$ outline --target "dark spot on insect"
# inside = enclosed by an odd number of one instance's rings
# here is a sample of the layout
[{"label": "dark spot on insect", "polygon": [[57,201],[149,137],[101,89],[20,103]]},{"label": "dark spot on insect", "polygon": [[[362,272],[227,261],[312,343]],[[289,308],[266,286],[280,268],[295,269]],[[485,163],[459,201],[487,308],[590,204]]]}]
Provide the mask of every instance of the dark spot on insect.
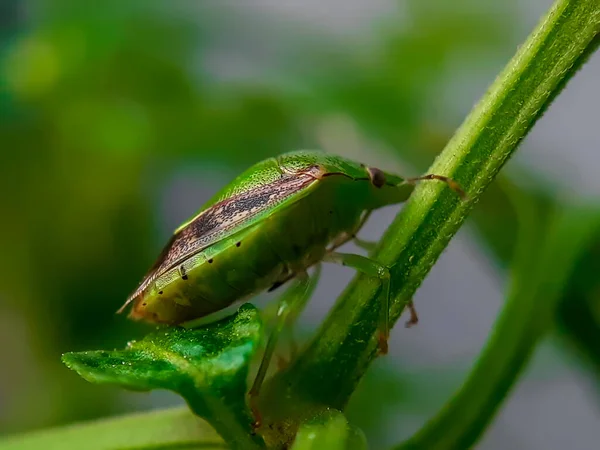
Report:
[{"label": "dark spot on insect", "polygon": [[162,295],[163,293],[162,289],[161,291],[158,292],[159,295]]},{"label": "dark spot on insect", "polygon": [[214,260],[212,258],[207,261],[209,264],[213,263]]},{"label": "dark spot on insect", "polygon": [[236,247],[240,247],[241,246],[241,242],[237,242],[236,245]]},{"label": "dark spot on insect", "polygon": [[142,305],[143,307],[147,306],[147,302],[143,302]]},{"label": "dark spot on insect", "polygon": [[375,187],[380,188],[385,185],[386,181],[385,174],[379,169],[371,167],[367,167],[367,171],[371,182]]},{"label": "dark spot on insect", "polygon": [[179,271],[180,275],[183,280],[187,280],[187,273],[184,266],[182,265],[180,266],[179,267]]}]

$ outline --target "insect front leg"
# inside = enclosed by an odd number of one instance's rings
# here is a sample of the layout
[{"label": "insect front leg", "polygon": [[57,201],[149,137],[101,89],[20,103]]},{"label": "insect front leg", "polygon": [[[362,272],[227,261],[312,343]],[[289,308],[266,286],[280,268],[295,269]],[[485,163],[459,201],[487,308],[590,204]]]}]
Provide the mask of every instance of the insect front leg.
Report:
[{"label": "insect front leg", "polygon": [[410,184],[415,185],[418,181],[435,180],[441,181],[447,184],[452,190],[456,192],[463,201],[465,201],[468,199],[468,195],[466,193],[457,182],[450,178],[445,176],[433,174],[428,174],[418,177],[410,178],[405,180],[400,184]]},{"label": "insect front leg", "polygon": [[249,395],[250,405],[255,421],[254,427],[257,428],[261,425],[261,417],[258,409],[257,402],[261,387],[267,373],[269,365],[275,351],[280,334],[294,322],[303,309],[309,299],[313,293],[320,276],[320,265],[317,265],[315,272],[311,277],[305,272],[298,273],[292,285],[281,297],[276,317],[276,323],[268,338],[266,348],[258,371],[248,395]]}]

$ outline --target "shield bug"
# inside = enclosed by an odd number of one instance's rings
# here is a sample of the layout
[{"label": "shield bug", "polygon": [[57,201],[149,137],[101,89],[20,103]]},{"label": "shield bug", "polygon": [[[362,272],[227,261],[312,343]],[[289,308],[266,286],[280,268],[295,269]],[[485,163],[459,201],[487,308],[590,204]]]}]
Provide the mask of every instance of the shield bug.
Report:
[{"label": "shield bug", "polygon": [[[250,394],[256,397],[274,350],[275,342],[285,323],[303,306],[312,293],[319,271],[309,278],[307,270],[323,261],[342,264],[379,279],[382,287],[382,305],[379,326],[379,341],[382,354],[387,351],[390,276],[387,267],[365,256],[336,252],[337,248],[351,240],[356,240],[356,235],[373,210],[406,200],[418,180],[442,180],[463,197],[464,194],[455,182],[445,177],[433,174],[407,179],[337,156],[315,151],[296,151],[265,160],[254,165],[210,199],[197,214],[177,229],[155,263],[120,311],[132,303],[130,317],[156,323],[178,324],[210,314],[267,289],[271,290],[291,280],[295,283],[283,297],[278,312],[278,324],[270,336],[262,363]],[[411,308],[411,321],[416,323],[416,315]],[[358,245],[366,246],[364,242],[357,240]]]}]

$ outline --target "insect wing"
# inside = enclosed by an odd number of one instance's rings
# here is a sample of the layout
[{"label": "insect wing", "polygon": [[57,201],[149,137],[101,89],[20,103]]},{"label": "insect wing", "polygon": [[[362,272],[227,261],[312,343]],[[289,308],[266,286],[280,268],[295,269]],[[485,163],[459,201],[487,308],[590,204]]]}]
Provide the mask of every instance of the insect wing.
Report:
[{"label": "insect wing", "polygon": [[317,181],[314,177],[306,174],[282,175],[280,179],[274,182],[226,199],[206,209],[173,235],[161,253],[157,261],[146,275],[134,293],[129,297],[121,310],[130,302],[137,297],[155,280],[169,270],[211,245],[267,217],[274,211],[275,207],[293,203],[310,191],[309,187]]}]

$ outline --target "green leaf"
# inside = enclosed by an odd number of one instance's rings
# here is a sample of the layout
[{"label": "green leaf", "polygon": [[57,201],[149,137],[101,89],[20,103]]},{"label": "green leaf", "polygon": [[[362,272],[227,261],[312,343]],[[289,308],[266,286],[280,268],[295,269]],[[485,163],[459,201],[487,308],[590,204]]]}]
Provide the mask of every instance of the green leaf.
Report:
[{"label": "green leaf", "polygon": [[399,446],[397,450],[440,450],[462,448],[470,448],[479,439],[528,361],[536,346],[552,327],[555,314],[570,276],[593,237],[594,231],[600,228],[600,214],[597,210],[581,208],[566,208],[552,217],[546,227],[541,223],[541,219],[535,208],[526,207],[517,207],[520,222],[526,225],[522,231],[514,268],[514,277],[510,296],[480,357],[465,383],[444,408],[410,439]]},{"label": "green leaf", "polygon": [[[460,183],[469,196],[469,201],[462,201],[444,184],[422,183],[415,190],[410,199],[384,235],[373,257],[391,268],[392,281],[390,317],[394,322],[400,317],[404,308],[483,193],[560,90],[585,60],[600,30],[600,6],[597,0],[557,0],[460,127],[428,172],[450,176]],[[276,391],[286,388],[286,393],[343,410],[359,381],[377,355],[376,326],[380,303],[378,281],[365,276],[357,276],[347,288],[313,340],[287,370],[274,377],[266,388]]]},{"label": "green leaf", "polygon": [[292,450],[319,450],[323,449],[332,450],[365,450],[368,448],[365,436],[359,429],[350,425],[344,415],[340,412],[336,410],[326,410],[321,412],[311,419],[301,425],[295,439]]},{"label": "green leaf", "polygon": [[256,308],[249,304],[244,304],[235,315],[201,328],[187,329],[176,327],[160,329],[137,342],[130,342],[124,350],[69,353],[63,355],[63,362],[90,382],[117,384],[129,389],[145,391],[155,389],[165,389],[174,391],[183,396],[194,413],[207,420],[233,448],[261,448],[261,440],[252,433],[252,419],[246,403],[246,392],[249,363],[260,342],[262,327]]},{"label": "green leaf", "polygon": [[107,450],[176,450],[191,449],[218,450],[229,448],[209,424],[192,414],[188,408],[179,407],[156,411],[140,413],[88,422],[46,430],[37,431],[13,436],[0,440],[0,450]]}]

